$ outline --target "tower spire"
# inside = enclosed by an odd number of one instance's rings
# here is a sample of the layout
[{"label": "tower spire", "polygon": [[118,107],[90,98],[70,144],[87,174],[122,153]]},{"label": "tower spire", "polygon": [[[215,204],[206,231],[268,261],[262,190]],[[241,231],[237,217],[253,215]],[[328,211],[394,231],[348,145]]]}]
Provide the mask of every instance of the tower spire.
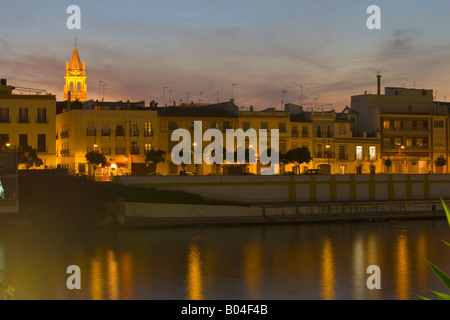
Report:
[{"label": "tower spire", "polygon": [[85,81],[86,81],[85,66],[85,62],[81,63],[78,52],[76,44],[77,40],[75,36],[75,41],[73,53],[70,62],[66,62],[66,74],[65,78],[66,82],[64,89],[64,101],[69,99],[72,101],[77,100],[83,102],[87,100],[87,94],[86,96],[87,87]]}]

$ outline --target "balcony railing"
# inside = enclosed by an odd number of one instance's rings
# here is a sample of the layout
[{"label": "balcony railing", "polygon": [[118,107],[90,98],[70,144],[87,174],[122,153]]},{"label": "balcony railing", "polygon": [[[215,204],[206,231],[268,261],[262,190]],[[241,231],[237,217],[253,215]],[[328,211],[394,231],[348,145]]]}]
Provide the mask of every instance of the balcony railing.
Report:
[{"label": "balcony railing", "polygon": [[326,153],[328,152],[319,152],[315,154],[316,156],[316,158],[331,159],[335,158],[335,154],[330,152]]},{"label": "balcony railing", "polygon": [[125,136],[125,130],[122,128],[116,128],[116,136]]},{"label": "balcony railing", "polygon": [[139,136],[139,129],[131,129],[130,132],[130,136]]},{"label": "balcony railing", "polygon": [[36,123],[47,124],[48,122],[48,117],[46,116],[38,116],[36,119]]},{"label": "balcony railing", "polygon": [[64,131],[60,132],[60,137],[61,139],[68,138],[69,138],[69,132],[67,131]]},{"label": "balcony railing", "polygon": [[123,147],[116,147],[116,155],[125,155],[125,148]]},{"label": "balcony railing", "polygon": [[294,137],[298,137],[299,135],[299,133],[297,132],[291,132],[291,136]]},{"label": "balcony railing", "polygon": [[60,154],[62,157],[67,156],[65,157],[69,156],[69,149],[63,149],[65,150],[60,150]]},{"label": "balcony railing", "polygon": [[132,147],[130,150],[130,154],[135,155],[139,155],[139,147]]},{"label": "balcony railing", "polygon": [[111,129],[102,129],[101,132],[101,136],[110,136],[111,134]]},{"label": "balcony railing", "polygon": [[395,127],[391,126],[391,127],[384,128],[384,131],[428,131],[429,129],[427,125],[427,127],[411,126],[412,127],[407,126]]},{"label": "balcony railing", "polygon": [[302,137],[304,138],[308,138],[309,137],[309,133],[307,132],[302,132]]},{"label": "balcony railing", "polygon": [[10,122],[10,117],[8,116],[1,116],[0,119],[0,123],[10,123],[11,121]]},{"label": "balcony railing", "polygon": [[17,122],[18,123],[30,123],[30,121],[29,116],[19,116]]},{"label": "balcony railing", "polygon": [[341,160],[348,160],[348,154],[338,154],[338,159]]},{"label": "balcony railing", "polygon": [[144,136],[147,137],[153,137],[153,130],[145,130],[144,132]]}]

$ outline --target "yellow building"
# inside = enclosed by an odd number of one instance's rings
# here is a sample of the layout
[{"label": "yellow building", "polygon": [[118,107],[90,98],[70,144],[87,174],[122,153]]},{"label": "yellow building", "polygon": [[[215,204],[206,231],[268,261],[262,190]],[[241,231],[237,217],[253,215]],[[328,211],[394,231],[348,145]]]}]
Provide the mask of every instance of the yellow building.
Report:
[{"label": "yellow building", "polygon": [[160,148],[159,143],[154,133],[159,131],[159,127],[156,109],[151,109],[147,107],[139,110],[86,110],[82,109],[66,110],[56,116],[57,150],[57,163],[61,168],[68,169],[71,174],[79,173],[92,175],[91,168],[87,163],[85,155],[91,151],[97,151],[105,155],[107,162],[106,166],[97,170],[96,175],[96,180],[110,180],[114,175],[145,174],[152,170],[145,164],[145,153],[152,148],[156,150]]},{"label": "yellow building", "polygon": [[[171,152],[174,146],[179,143],[176,141],[171,141],[171,136],[174,130],[183,128],[190,131],[191,135],[191,141],[193,141],[194,127],[194,121],[202,121],[202,136],[205,131],[212,128],[221,130],[224,135],[223,145],[225,146],[225,134],[227,129],[239,129],[239,114],[238,107],[234,105],[234,101],[210,105],[199,105],[175,106],[160,108],[158,116],[160,125],[160,129],[158,137],[160,149],[166,152],[166,162],[158,165],[158,171],[164,174],[177,175],[182,169],[182,165],[175,165],[171,160]],[[210,165],[204,163],[200,165],[190,164],[186,166],[185,170],[194,174],[201,175],[213,174],[223,171],[222,166]],[[202,142],[201,149],[205,148],[210,142]]]},{"label": "yellow building", "polygon": [[74,101],[77,100],[83,102],[87,100],[87,88],[86,81],[85,62],[81,63],[78,53],[76,43],[74,49],[70,62],[66,62],[66,70],[64,92],[64,100]]},{"label": "yellow building", "polygon": [[[46,94],[44,90],[39,90],[23,88],[16,88],[7,84],[6,79],[2,79],[0,85],[0,139],[4,147],[11,150],[18,150],[21,146],[28,145],[37,150],[38,157],[42,159],[44,165],[38,168],[54,168],[56,163],[55,121],[56,111],[56,97],[50,94]],[[18,93],[12,91],[19,91]]]}]

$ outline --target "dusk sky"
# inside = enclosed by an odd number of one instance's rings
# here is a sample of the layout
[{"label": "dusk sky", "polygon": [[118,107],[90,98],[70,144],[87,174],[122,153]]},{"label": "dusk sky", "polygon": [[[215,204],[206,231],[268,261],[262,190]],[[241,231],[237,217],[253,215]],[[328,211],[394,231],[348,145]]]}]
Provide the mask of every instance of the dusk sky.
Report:
[{"label": "dusk sky", "polygon": [[[58,101],[63,99],[65,63],[71,59],[76,35],[79,55],[86,64],[88,99],[99,99],[99,80],[106,82],[105,100],[145,100],[147,105],[152,98],[163,105],[163,87],[169,87],[165,91],[165,102],[174,101],[178,104],[187,100],[196,102],[213,103],[230,99],[234,82],[234,97],[238,106],[248,108],[251,104],[257,109],[280,106],[282,97],[285,102],[299,103],[303,87],[303,104],[332,105],[337,111],[348,105],[353,94],[376,93],[376,75],[379,70],[382,75],[382,86],[400,86],[433,89],[439,101],[450,100],[450,6],[448,0],[415,1],[307,0],[228,0],[106,1],[4,1],[0,14],[0,77],[9,79],[7,83],[18,86],[45,89],[56,96]],[[78,5],[81,10],[81,30],[69,30],[66,26],[68,5]],[[381,9],[381,30],[370,30],[365,26],[369,15],[365,12],[370,5],[378,5]]]}]

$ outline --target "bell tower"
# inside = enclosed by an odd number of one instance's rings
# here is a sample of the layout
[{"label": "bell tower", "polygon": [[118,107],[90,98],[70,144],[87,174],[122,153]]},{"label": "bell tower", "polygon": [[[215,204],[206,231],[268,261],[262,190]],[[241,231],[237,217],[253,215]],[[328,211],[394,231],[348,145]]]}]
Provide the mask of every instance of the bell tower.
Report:
[{"label": "bell tower", "polygon": [[64,101],[69,100],[69,91],[70,93],[70,101],[74,101],[78,99],[78,101],[83,102],[87,101],[87,90],[85,68],[85,62],[81,63],[78,53],[77,49],[76,42],[70,63],[66,61],[66,71],[64,93]]}]

